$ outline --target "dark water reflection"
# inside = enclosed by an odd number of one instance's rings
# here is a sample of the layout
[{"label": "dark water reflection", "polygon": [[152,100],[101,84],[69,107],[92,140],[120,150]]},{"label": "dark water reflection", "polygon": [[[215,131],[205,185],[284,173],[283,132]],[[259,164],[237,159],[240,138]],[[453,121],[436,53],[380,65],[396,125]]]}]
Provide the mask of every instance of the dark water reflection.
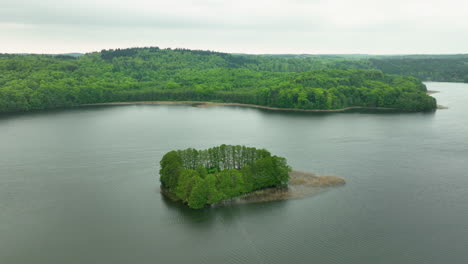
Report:
[{"label": "dark water reflection", "polygon": [[260,214],[264,211],[278,210],[288,202],[288,200],[279,200],[262,203],[235,205],[218,206],[210,208],[206,208],[198,210],[193,210],[182,204],[174,201],[161,194],[161,198],[166,209],[176,216],[176,218],[184,219],[185,223],[198,228],[210,228],[219,219],[228,224],[232,221],[236,221],[243,214],[250,214],[248,215]]},{"label": "dark water reflection", "polygon": [[[231,107],[198,108],[189,106],[116,106],[69,109],[0,116],[0,263],[263,263],[468,263],[468,163],[467,84],[428,83],[428,89],[442,91],[434,95],[440,103],[450,108],[432,113],[333,113],[290,113]],[[295,169],[342,177],[347,180],[347,185],[303,199],[218,207],[195,211],[165,199],[158,191],[158,162],[164,153],[173,149],[210,147],[224,143],[263,147],[278,155],[285,156]]]}]

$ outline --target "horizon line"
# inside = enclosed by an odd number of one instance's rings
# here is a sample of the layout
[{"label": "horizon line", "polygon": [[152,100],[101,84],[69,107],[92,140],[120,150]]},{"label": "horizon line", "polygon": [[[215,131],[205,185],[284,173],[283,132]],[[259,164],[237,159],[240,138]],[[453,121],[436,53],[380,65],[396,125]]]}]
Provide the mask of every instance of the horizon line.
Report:
[{"label": "horizon line", "polygon": [[196,49],[177,47],[169,47],[147,46],[137,46],[133,47],[113,48],[106,49],[87,51],[76,51],[53,53],[27,52],[0,52],[0,54],[21,55],[57,55],[76,54],[80,54],[84,55],[94,53],[98,53],[104,50],[109,50],[142,49],[149,48],[170,49],[172,50],[181,49],[193,51],[205,51],[221,53],[229,54],[246,55],[256,55],[260,56],[265,55],[300,55],[323,56],[341,56],[345,55],[362,56],[413,56],[436,55],[468,55],[468,52],[459,52],[451,53],[453,52],[443,53],[306,53],[302,52],[296,53],[256,53],[234,52],[221,51],[217,50],[203,49]]}]

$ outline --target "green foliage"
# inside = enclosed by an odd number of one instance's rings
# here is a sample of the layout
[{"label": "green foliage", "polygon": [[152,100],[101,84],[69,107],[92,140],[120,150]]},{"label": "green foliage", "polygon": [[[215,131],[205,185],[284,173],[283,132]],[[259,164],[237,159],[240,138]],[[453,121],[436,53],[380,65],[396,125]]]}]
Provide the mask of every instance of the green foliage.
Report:
[{"label": "green foliage", "polygon": [[194,180],[194,186],[187,201],[188,204],[190,208],[195,209],[199,209],[204,207],[208,202],[207,195],[208,197],[208,188],[204,180],[199,177],[195,177]]},{"label": "green foliage", "polygon": [[290,168],[287,164],[285,158],[273,156],[267,150],[237,145],[223,145],[203,150],[197,150],[190,148],[185,150],[171,151],[164,155],[161,161],[160,177],[161,185],[190,207],[196,209],[201,208],[208,204],[212,204],[262,188],[287,185]]},{"label": "green foliage", "polygon": [[[200,178],[200,177],[197,171],[189,169],[183,169],[179,177],[178,182],[176,186],[174,191],[177,197],[184,201],[188,201],[189,198],[193,188],[196,182],[195,181]],[[161,176],[161,184],[162,182],[162,174]],[[163,186],[165,186],[164,183]]]},{"label": "green foliage", "polygon": [[213,174],[209,174],[204,180],[204,184],[207,189],[206,195],[208,205],[209,204],[213,204],[218,202],[222,200],[224,196],[218,189],[218,182],[216,176]]},{"label": "green foliage", "polygon": [[[444,64],[428,63],[429,67],[419,70],[424,64],[418,59],[408,67],[403,67],[409,59],[404,60],[348,58],[336,56],[317,56],[313,57],[237,55],[205,51],[177,49],[142,48],[138,49],[107,50],[78,57],[38,55],[0,55],[0,112],[10,112],[73,106],[84,104],[125,101],[178,100],[232,102],[285,108],[308,109],[334,109],[352,106],[375,107],[388,107],[411,111],[422,111],[436,108],[435,99],[425,94],[425,87],[417,78],[389,75],[373,68],[381,69],[387,73],[409,74],[419,77],[426,77],[428,72],[435,75],[429,80],[444,80],[455,59],[447,58]],[[457,60],[452,79],[462,81],[467,78],[467,59],[463,57]],[[445,66],[443,74],[430,70],[441,65]],[[391,68],[395,64],[400,66]]]},{"label": "green foliage", "polygon": [[245,176],[245,178],[249,184],[250,188],[257,189],[268,186],[277,186],[286,185],[289,178],[289,170],[285,160],[283,158],[275,156],[271,156],[258,159],[254,162],[242,168],[242,172]]},{"label": "green foliage", "polygon": [[273,58],[279,60],[285,65],[284,70],[274,69],[270,67],[259,66],[262,70],[273,71],[301,72],[320,69],[376,69],[388,74],[408,75],[426,81],[453,82],[468,82],[467,76],[468,72],[468,54],[458,54],[454,55],[396,55],[392,56],[370,55],[269,55],[264,57]]},{"label": "green foliage", "polygon": [[373,67],[381,70],[387,73],[409,75],[427,81],[452,82],[468,82],[466,76],[468,73],[468,56],[458,55],[444,55],[439,56],[405,56],[389,57],[371,58],[370,61]]},{"label": "green foliage", "polygon": [[218,176],[219,184],[219,188],[220,192],[224,195],[224,199],[231,197],[235,197],[243,193],[245,193],[252,189],[252,186],[247,186],[244,180],[243,174],[239,170],[233,169],[226,169],[219,172]]},{"label": "green foliage", "polygon": [[175,188],[179,181],[179,176],[181,173],[183,168],[182,165],[182,161],[180,157],[176,151],[171,151],[164,155],[160,163],[161,168],[160,171],[160,179],[161,183],[164,187],[171,188]]}]

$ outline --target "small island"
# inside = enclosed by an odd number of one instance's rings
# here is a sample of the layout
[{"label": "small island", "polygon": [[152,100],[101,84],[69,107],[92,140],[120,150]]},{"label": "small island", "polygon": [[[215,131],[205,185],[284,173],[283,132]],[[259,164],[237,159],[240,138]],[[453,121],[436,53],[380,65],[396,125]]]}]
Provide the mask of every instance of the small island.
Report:
[{"label": "small island", "polygon": [[181,150],[171,151],[165,154],[160,162],[161,167],[160,171],[161,193],[173,200],[182,202],[193,209],[199,209],[208,206],[215,205],[238,204],[256,202],[264,202],[300,198],[316,194],[330,187],[345,185],[344,179],[334,176],[319,176],[309,172],[295,171],[288,165],[285,158],[272,155],[268,150],[236,145],[222,145],[204,150],[196,150],[192,148]]},{"label": "small island", "polygon": [[171,151],[164,155],[161,161],[160,178],[163,193],[176,200],[180,200],[191,208],[198,209],[231,198],[258,190],[273,187],[283,187],[287,185],[291,168],[287,163],[285,158],[272,155],[268,150],[236,145],[223,145],[203,150],[197,150],[190,148],[185,150]]}]

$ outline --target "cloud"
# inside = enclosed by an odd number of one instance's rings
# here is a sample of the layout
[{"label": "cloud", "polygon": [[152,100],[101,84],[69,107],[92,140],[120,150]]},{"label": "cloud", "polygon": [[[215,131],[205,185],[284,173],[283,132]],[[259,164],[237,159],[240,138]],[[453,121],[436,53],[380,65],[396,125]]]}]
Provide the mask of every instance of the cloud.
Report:
[{"label": "cloud", "polygon": [[[403,52],[412,53],[427,52],[432,53],[467,52],[468,36],[463,36],[468,30],[468,22],[465,18],[468,2],[452,0],[406,0],[383,1],[359,0],[313,0],[309,1],[303,0],[245,0],[231,1],[209,0],[194,1],[184,0],[161,1],[139,0],[85,0],[77,1],[41,0],[15,0],[2,5],[0,12],[0,34],[7,37],[0,48],[0,52],[13,52],[21,46],[22,51],[81,51],[86,48],[97,49],[109,47],[124,47],[130,45],[165,45],[192,48],[212,49],[224,51],[241,52],[315,53],[319,52],[336,53],[398,53]],[[129,35],[137,39],[128,39]]]}]

